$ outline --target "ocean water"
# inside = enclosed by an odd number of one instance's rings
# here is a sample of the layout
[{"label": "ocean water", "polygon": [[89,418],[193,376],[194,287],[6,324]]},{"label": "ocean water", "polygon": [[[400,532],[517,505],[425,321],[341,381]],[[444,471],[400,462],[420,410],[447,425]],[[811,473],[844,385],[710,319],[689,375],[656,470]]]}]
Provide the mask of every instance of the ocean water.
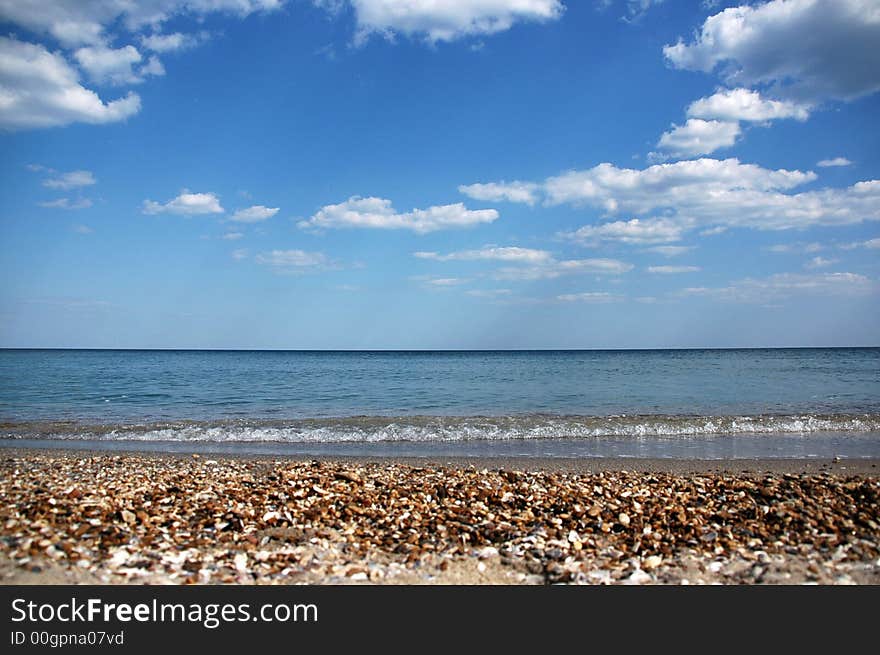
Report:
[{"label": "ocean water", "polygon": [[0,350],[0,446],[27,445],[218,452],[432,456],[624,456],[726,458],[749,457],[880,457],[880,349],[876,348],[708,350],[395,352]]}]

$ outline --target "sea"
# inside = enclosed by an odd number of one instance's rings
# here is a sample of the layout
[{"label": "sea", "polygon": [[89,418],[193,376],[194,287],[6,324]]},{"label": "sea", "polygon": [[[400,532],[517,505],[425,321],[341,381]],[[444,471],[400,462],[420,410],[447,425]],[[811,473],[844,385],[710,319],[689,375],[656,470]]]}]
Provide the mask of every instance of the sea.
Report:
[{"label": "sea", "polygon": [[806,349],[581,350],[497,351],[238,351],[174,350],[0,350],[0,446],[232,454],[405,457],[525,457],[558,458],[610,457],[702,459],[880,457],[880,348],[818,348]]}]

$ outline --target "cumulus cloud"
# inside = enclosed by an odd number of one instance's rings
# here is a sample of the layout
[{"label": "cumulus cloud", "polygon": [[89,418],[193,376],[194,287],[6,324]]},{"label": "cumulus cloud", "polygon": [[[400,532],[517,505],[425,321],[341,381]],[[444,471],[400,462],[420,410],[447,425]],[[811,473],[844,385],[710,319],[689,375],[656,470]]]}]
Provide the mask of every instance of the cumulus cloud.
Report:
[{"label": "cumulus cloud", "polygon": [[[515,24],[521,22],[544,22],[558,19],[564,11],[564,5],[558,0],[459,0],[444,2],[433,0],[349,0],[355,14],[357,25],[356,43],[361,43],[374,34],[391,39],[397,34],[423,39],[429,43],[446,42],[469,36],[482,36],[508,30]],[[316,4],[337,7],[339,3],[322,0]]]},{"label": "cumulus cloud", "polygon": [[[51,51],[44,45],[24,42],[11,37],[0,37],[0,129],[31,129],[62,126],[77,122],[99,124],[121,121],[137,113],[141,107],[140,97],[134,92],[110,101],[103,101],[97,93],[83,86],[79,79],[79,71],[67,61],[71,57],[92,82],[99,84],[124,85],[142,83],[147,76],[163,75],[165,71],[161,61],[154,55],[145,58],[132,43],[112,48],[113,43],[138,38],[144,47],[158,53],[185,49],[204,39],[203,32],[196,36],[175,33],[166,35],[157,32],[170,18],[187,15],[200,19],[210,13],[220,12],[243,17],[258,11],[269,11],[280,8],[285,0],[70,0],[0,0],[0,22],[24,28],[35,34],[49,36],[66,49],[67,53]],[[147,29],[153,32],[152,37],[137,34]]]},{"label": "cumulus cloud", "polygon": [[458,187],[458,191],[474,199],[494,202],[505,201],[533,205],[537,199],[537,184],[516,181],[508,183],[503,181],[495,183],[463,185]]},{"label": "cumulus cloud", "polygon": [[444,229],[469,227],[493,222],[500,216],[495,209],[469,210],[461,203],[430,207],[426,209],[415,209],[401,214],[393,208],[390,200],[380,198],[352,196],[346,201],[338,204],[324,206],[308,220],[299,222],[297,226],[307,229],[348,228],[393,229],[408,229],[420,234]]},{"label": "cumulus cloud", "polygon": [[728,286],[712,288],[704,287],[693,287],[682,290],[680,294],[686,296],[700,296],[728,302],[761,303],[780,300],[797,295],[862,295],[876,291],[876,285],[866,276],[849,272],[807,274],[783,273],[757,279],[749,278],[735,282]]},{"label": "cumulus cloud", "polygon": [[722,160],[702,158],[654,165],[641,169],[625,169],[605,162],[587,170],[574,170],[546,179],[539,187],[546,205],[566,204],[594,207],[610,217],[623,213],[637,216],[639,220],[662,219],[679,226],[682,231],[701,228],[717,231],[721,228],[738,227],[772,230],[807,227],[813,225],[841,225],[880,220],[880,180],[861,181],[847,187],[793,192],[797,187],[818,179],[812,171],[769,169],[753,164],[744,164],[734,158]]},{"label": "cumulus cloud", "polygon": [[86,72],[91,80],[98,84],[125,85],[142,83],[147,75],[163,75],[166,71],[157,58],[152,57],[144,65],[139,65],[142,61],[143,57],[134,46],[129,45],[117,49],[101,46],[92,46],[80,48],[73,53],[74,58],[82,69]]},{"label": "cumulus cloud", "polygon": [[89,198],[81,198],[73,199],[64,197],[50,201],[39,202],[38,205],[42,207],[71,210],[83,209],[91,207],[93,203]]},{"label": "cumulus cloud", "polygon": [[850,100],[876,92],[880,87],[880,28],[876,3],[870,0],[772,0],[761,4],[732,7],[707,18],[690,43],[680,39],[676,44],[666,46],[663,51],[668,62],[677,68],[709,72],[718,70],[727,83],[737,86],[767,86],[774,96],[815,104],[829,99]]},{"label": "cumulus cloud", "polygon": [[842,157],[835,157],[837,158],[819,160],[816,165],[819,167],[843,167],[852,165],[852,162],[846,158]]},{"label": "cumulus cloud", "polygon": [[104,43],[109,37],[108,31],[119,26],[131,32],[136,32],[146,27],[157,28],[173,17],[188,14],[198,18],[214,12],[222,12],[243,17],[255,12],[276,10],[284,4],[284,0],[139,0],[135,2],[120,0],[0,0],[0,19],[22,26],[34,32],[48,34],[66,46],[93,45]]},{"label": "cumulus cloud", "polygon": [[192,193],[187,190],[183,190],[180,195],[165,203],[161,203],[150,200],[144,200],[142,211],[146,214],[156,214],[165,213],[183,215],[194,215],[217,214],[224,212],[217,196],[213,193]]},{"label": "cumulus cloud", "polygon": [[656,146],[660,150],[672,157],[691,157],[699,155],[712,153],[716,150],[732,146],[736,141],[741,132],[740,123],[715,120],[705,120],[697,118],[689,118],[684,125],[677,125],[673,124],[672,129],[662,134]]},{"label": "cumulus cloud", "polygon": [[696,272],[702,270],[697,266],[678,266],[661,265],[657,266],[650,266],[646,269],[648,273],[657,274],[676,274]]},{"label": "cumulus cloud", "polygon": [[663,243],[680,240],[684,228],[679,224],[666,219],[657,219],[632,219],[628,221],[618,221],[597,225],[590,225],[584,226],[573,232],[562,233],[561,236],[578,242],[584,245],[594,246],[603,241],[613,241],[628,244],[648,244]]},{"label": "cumulus cloud", "polygon": [[41,184],[48,188],[67,190],[94,185],[97,181],[91,171],[85,170],[79,170],[63,173],[49,170],[53,176],[46,179]]},{"label": "cumulus cloud", "polygon": [[141,105],[139,96],[131,91],[124,97],[106,103],[94,92],[82,86],[77,72],[61,54],[49,52],[44,46],[24,42],[8,37],[0,37],[0,128],[13,129],[46,128],[78,122],[97,124],[122,121],[137,113]]},{"label": "cumulus cloud", "polygon": [[422,251],[413,253],[417,258],[439,261],[448,261],[489,260],[535,264],[552,260],[552,255],[547,251],[516,247],[486,247],[482,249],[461,251],[442,255],[435,252],[426,252]]},{"label": "cumulus cloud", "polygon": [[608,303],[617,301],[622,298],[617,295],[606,292],[581,292],[583,293],[563,294],[556,296],[556,299],[563,302]]},{"label": "cumulus cloud", "polygon": [[260,205],[255,205],[248,208],[236,211],[229,219],[236,222],[249,223],[260,222],[269,219],[279,212],[279,208],[271,208]]},{"label": "cumulus cloud", "polygon": [[233,260],[237,261],[241,261],[247,258],[249,254],[248,249],[237,249],[232,251],[231,256]]},{"label": "cumulus cloud", "polygon": [[718,90],[714,95],[695,100],[687,109],[687,115],[694,118],[732,122],[741,121],[762,122],[780,119],[792,118],[803,121],[810,117],[810,106],[790,101],[782,101],[763,98],[759,92],[743,88]]},{"label": "cumulus cloud", "polygon": [[224,234],[221,238],[224,240],[238,240],[244,237],[244,234],[240,232],[229,232]]},{"label": "cumulus cloud", "polygon": [[208,39],[208,33],[203,31],[195,34],[186,34],[178,32],[163,34],[157,34],[143,35],[139,37],[139,41],[143,48],[157,53],[177,52],[191,49],[196,47]]}]

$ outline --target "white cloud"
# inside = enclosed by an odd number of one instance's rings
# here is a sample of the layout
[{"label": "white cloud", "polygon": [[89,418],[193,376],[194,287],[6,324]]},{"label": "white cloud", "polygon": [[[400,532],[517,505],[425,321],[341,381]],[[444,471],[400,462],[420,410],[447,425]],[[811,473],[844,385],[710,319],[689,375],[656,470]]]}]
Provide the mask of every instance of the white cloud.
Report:
[{"label": "white cloud", "polygon": [[224,240],[238,240],[243,238],[244,234],[240,232],[229,232],[224,234],[221,238]]},{"label": "white cloud", "polygon": [[732,146],[741,133],[741,129],[738,123],[714,120],[705,120],[697,118],[689,118],[684,125],[673,125],[671,130],[662,134],[656,147],[674,157],[690,157],[703,154],[709,154],[719,149]]},{"label": "white cloud", "polygon": [[780,300],[797,295],[862,295],[876,291],[876,285],[868,278],[863,275],[846,272],[807,274],[783,273],[760,279],[749,278],[735,282],[728,286],[719,288],[693,287],[682,290],[681,295],[707,297],[729,302],[758,303]]},{"label": "white cloud", "polygon": [[601,241],[615,241],[627,244],[648,244],[663,243],[680,240],[683,230],[682,226],[672,221],[664,219],[632,219],[628,221],[618,221],[597,225],[590,225],[584,226],[573,232],[560,234],[564,237],[581,243],[585,245],[596,245]]},{"label": "white cloud", "polygon": [[560,18],[565,6],[558,0],[449,0],[441,2],[434,0],[349,0],[355,12],[357,24],[356,42],[362,42],[374,33],[390,39],[396,34],[422,38],[431,43],[453,40],[468,36],[492,34],[510,29],[517,22],[544,22]]},{"label": "white cloud", "polygon": [[98,124],[125,120],[140,110],[140,97],[131,92],[125,97],[104,103],[95,92],[81,86],[77,71],[59,54],[50,52],[42,46],[0,36],[0,128],[11,129],[45,128],[79,122]]},{"label": "white cloud", "polygon": [[65,197],[50,201],[39,202],[38,205],[47,208],[53,208],[71,210],[83,209],[91,207],[93,203],[90,199],[86,198],[71,199]]},{"label": "white cloud", "polygon": [[668,257],[673,257],[685,254],[693,249],[693,246],[680,246],[664,245],[662,246],[655,246],[642,249],[646,252],[656,253]]},{"label": "white cloud", "polygon": [[816,225],[840,225],[880,219],[880,180],[867,180],[842,188],[827,188],[791,193],[794,188],[817,179],[816,173],[781,169],[775,170],[741,162],[734,158],[722,160],[703,158],[654,165],[641,169],[624,169],[605,162],[590,169],[570,171],[547,179],[539,187],[548,205],[567,204],[596,207],[608,216],[624,213],[644,218],[664,219],[680,226],[684,230],[706,228],[716,231],[723,227],[743,227],[778,230]]},{"label": "white cloud", "polygon": [[810,106],[789,101],[782,101],[762,98],[759,92],[743,88],[718,90],[714,95],[694,101],[687,109],[687,116],[695,118],[733,122],[739,121],[762,122],[777,119],[794,118],[804,122],[810,115]]},{"label": "white cloud", "polygon": [[522,203],[533,205],[537,199],[536,192],[538,186],[532,183],[515,181],[508,183],[503,181],[496,183],[462,185],[458,187],[458,191],[474,199],[495,202],[504,201]]},{"label": "white cloud", "polygon": [[232,251],[231,256],[234,260],[239,261],[246,259],[248,257],[249,253],[248,249],[237,249]]},{"label": "white cloud", "polygon": [[163,75],[165,71],[158,59],[153,56],[145,65],[135,68],[144,59],[135,47],[130,45],[115,49],[103,46],[92,46],[80,48],[72,54],[79,65],[88,75],[93,82],[100,84],[125,85],[142,83],[147,75]]},{"label": "white cloud", "polygon": [[46,179],[42,182],[42,185],[49,188],[67,190],[93,185],[97,182],[92,172],[85,170],[78,170],[64,173],[52,172],[54,176]]},{"label": "white cloud", "polygon": [[547,251],[516,247],[486,247],[482,249],[462,251],[441,255],[437,253],[420,251],[412,254],[418,258],[439,261],[447,261],[490,260],[510,262],[529,263],[533,264],[551,261],[553,256]]},{"label": "white cloud", "polygon": [[83,224],[73,225],[72,229],[75,233],[84,235],[93,233],[95,231],[90,227]]},{"label": "white cloud", "polygon": [[831,258],[831,259],[822,257],[820,256],[816,256],[810,260],[805,264],[805,268],[812,269],[824,268],[832,265],[838,262],[839,260]]},{"label": "white cloud", "polygon": [[880,249],[880,238],[875,238],[862,242],[855,242],[841,245],[840,248],[846,250],[850,250],[858,248]]},{"label": "white cloud", "polygon": [[139,42],[145,49],[160,53],[184,51],[196,47],[208,39],[208,33],[203,31],[196,34],[186,34],[178,32],[166,34],[159,34],[143,35],[139,37]]},{"label": "white cloud", "polygon": [[768,85],[773,95],[814,103],[829,99],[849,100],[875,92],[880,88],[880,20],[875,0],[772,0],[761,4],[732,7],[707,18],[691,43],[682,41],[664,48],[664,55],[674,67],[707,72],[719,69],[724,80],[738,86]]},{"label": "white cloud", "polygon": [[135,32],[145,27],[157,28],[173,17],[187,14],[199,18],[216,11],[243,17],[255,12],[276,10],[284,4],[284,0],[139,0],[135,1],[125,0],[0,0],[0,20],[14,23],[36,32],[49,34],[68,48],[85,44],[94,45],[104,43],[108,38],[108,29],[124,28],[130,32]]},{"label": "white cloud", "polygon": [[165,68],[159,59],[155,56],[151,56],[146,63],[140,69],[138,74],[142,78],[149,75],[156,76],[161,76],[165,75]]},{"label": "white cloud", "polygon": [[799,243],[781,244],[777,244],[768,248],[769,252],[780,253],[799,253],[797,254],[813,253],[821,251],[823,248],[822,244],[815,242],[806,243],[798,242]]},{"label": "white cloud", "polygon": [[223,213],[224,211],[216,195],[212,193],[192,193],[185,189],[177,197],[163,204],[150,200],[144,200],[142,211],[146,214],[153,214],[166,213],[182,215],[198,215]]},{"label": "white cloud", "polygon": [[842,157],[835,157],[837,158],[819,160],[816,165],[819,167],[843,167],[852,165],[852,162],[846,158]]},{"label": "white cloud", "polygon": [[480,298],[496,298],[502,296],[508,296],[512,294],[512,290],[504,288],[500,288],[496,289],[479,289],[469,290],[465,292],[467,295]]},{"label": "white cloud", "polygon": [[696,272],[701,271],[700,267],[694,266],[673,266],[661,265],[659,266],[651,266],[647,267],[647,272],[654,274],[676,274]]},{"label": "white cloud", "polygon": [[260,205],[256,205],[248,208],[236,211],[230,218],[231,221],[246,223],[251,223],[263,221],[274,216],[279,210],[279,208],[271,208]]},{"label": "white cloud", "polygon": [[466,282],[466,280],[459,278],[430,278],[422,280],[427,284],[438,287],[444,287],[457,286]]},{"label": "white cloud", "polygon": [[580,274],[611,275],[621,275],[633,269],[633,265],[616,259],[598,258],[591,259],[551,261],[538,265],[518,267],[505,267],[496,271],[491,275],[497,280],[529,280],[552,279],[565,275]]},{"label": "white cloud", "polygon": [[412,210],[405,213],[399,213],[394,210],[390,200],[379,198],[353,196],[343,203],[324,206],[307,221],[298,222],[299,227],[309,229],[342,228],[401,229],[412,230],[420,234],[443,229],[469,227],[480,224],[490,223],[497,219],[499,215],[495,209],[469,210],[461,203]]},{"label": "white cloud", "polygon": [[256,259],[257,263],[270,266],[279,270],[294,271],[292,272],[320,269],[328,267],[330,262],[324,253],[317,252],[309,252],[297,249],[289,250],[273,250],[269,252],[257,254]]},{"label": "white cloud", "polygon": [[616,301],[622,299],[617,295],[611,294],[607,292],[581,292],[583,293],[565,294],[556,296],[556,300],[567,302],[607,303]]}]

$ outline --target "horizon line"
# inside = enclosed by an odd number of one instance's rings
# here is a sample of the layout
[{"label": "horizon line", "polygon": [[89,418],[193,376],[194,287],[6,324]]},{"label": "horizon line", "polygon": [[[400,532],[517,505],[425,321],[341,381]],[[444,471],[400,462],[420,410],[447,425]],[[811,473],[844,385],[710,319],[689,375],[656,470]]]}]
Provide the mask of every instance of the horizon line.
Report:
[{"label": "horizon line", "polygon": [[0,351],[80,351],[157,352],[294,352],[299,353],[316,352],[335,353],[352,352],[422,352],[426,353],[461,352],[594,352],[715,350],[811,350],[834,349],[878,349],[880,345],[840,345],[836,346],[685,346],[572,348],[567,347],[523,348],[236,348],[148,347],[54,347],[32,346],[0,346]]}]

